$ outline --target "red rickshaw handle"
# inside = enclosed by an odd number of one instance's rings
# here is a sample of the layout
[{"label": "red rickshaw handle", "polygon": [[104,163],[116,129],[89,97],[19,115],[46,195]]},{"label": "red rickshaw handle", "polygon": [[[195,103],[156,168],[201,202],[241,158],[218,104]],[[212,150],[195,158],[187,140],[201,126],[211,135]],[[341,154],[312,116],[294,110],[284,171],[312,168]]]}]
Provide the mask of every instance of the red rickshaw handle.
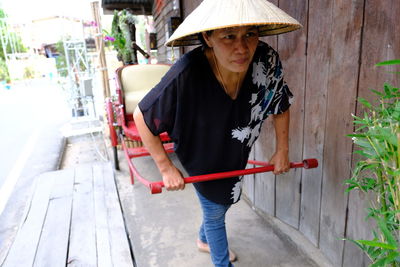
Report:
[{"label": "red rickshaw handle", "polygon": [[[256,161],[248,160],[248,164],[261,165],[262,167],[251,168],[247,169],[224,172],[215,173],[188,177],[184,178],[184,184],[192,183],[208,181],[212,180],[229,178],[239,176],[258,173],[273,171],[274,169],[274,165],[270,165],[265,162]],[[309,159],[305,159],[301,162],[290,162],[290,168],[303,168],[307,169],[314,168],[318,167],[318,160],[314,158]],[[149,187],[152,194],[162,193],[162,187],[164,187],[164,183],[161,181],[156,182],[150,182],[146,185]]]}]

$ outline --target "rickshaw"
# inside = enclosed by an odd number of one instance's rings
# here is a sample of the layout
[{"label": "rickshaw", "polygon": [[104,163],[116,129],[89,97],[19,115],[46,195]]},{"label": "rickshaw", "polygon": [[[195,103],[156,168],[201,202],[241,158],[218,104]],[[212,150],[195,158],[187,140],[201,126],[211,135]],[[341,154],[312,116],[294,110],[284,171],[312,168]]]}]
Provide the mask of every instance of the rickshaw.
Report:
[{"label": "rickshaw", "polygon": [[[113,151],[114,167],[119,170],[118,151],[118,146],[122,146],[123,151],[129,167],[131,182],[133,185],[135,177],[148,188],[152,194],[161,193],[164,186],[162,181],[153,182],[148,180],[139,173],[132,161],[133,158],[141,157],[150,155],[147,149],[144,147],[133,119],[133,111],[139,102],[161,79],[170,68],[171,65],[155,64],[140,65],[139,64],[122,66],[116,70],[116,99],[106,98],[106,107],[110,138]],[[259,166],[247,169],[193,176],[184,178],[186,183],[200,182],[233,177],[264,172],[273,171],[274,167],[267,162],[248,160],[249,164]],[[316,168],[319,162],[315,159],[306,159],[301,162],[291,162],[290,168]],[[161,133],[160,138],[167,153],[174,153],[174,145],[167,133]]]}]

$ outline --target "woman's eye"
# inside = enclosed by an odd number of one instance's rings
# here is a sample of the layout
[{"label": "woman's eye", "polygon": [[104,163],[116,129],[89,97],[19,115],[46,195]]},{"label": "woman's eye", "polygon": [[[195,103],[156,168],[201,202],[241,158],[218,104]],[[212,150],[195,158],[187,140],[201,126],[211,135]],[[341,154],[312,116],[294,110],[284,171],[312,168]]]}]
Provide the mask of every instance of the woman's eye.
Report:
[{"label": "woman's eye", "polygon": [[227,35],[226,36],[225,34],[224,39],[230,39],[230,40],[235,38],[235,36],[231,34]]},{"label": "woman's eye", "polygon": [[245,35],[248,37],[253,37],[257,35],[257,33],[255,32],[249,32]]}]

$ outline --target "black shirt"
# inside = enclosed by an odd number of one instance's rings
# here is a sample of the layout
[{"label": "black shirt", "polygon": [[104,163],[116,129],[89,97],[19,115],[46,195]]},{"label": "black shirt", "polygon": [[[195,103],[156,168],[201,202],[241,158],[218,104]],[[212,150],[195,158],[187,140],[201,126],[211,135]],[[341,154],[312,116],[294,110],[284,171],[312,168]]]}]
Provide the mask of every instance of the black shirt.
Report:
[{"label": "black shirt", "polygon": [[[166,130],[175,144],[175,151],[179,159],[190,176],[242,169],[246,166],[251,147],[259,135],[263,121],[271,114],[280,114],[289,108],[292,95],[283,79],[282,67],[277,53],[268,45],[260,41],[241,88],[236,99],[232,100],[225,92],[216,78],[201,46],[186,54],[174,64],[158,85],[153,88],[138,105],[152,134],[158,135]],[[231,204],[240,200],[242,177],[235,177],[226,179],[204,182],[194,184],[195,188],[204,196],[210,200],[222,204]]]}]

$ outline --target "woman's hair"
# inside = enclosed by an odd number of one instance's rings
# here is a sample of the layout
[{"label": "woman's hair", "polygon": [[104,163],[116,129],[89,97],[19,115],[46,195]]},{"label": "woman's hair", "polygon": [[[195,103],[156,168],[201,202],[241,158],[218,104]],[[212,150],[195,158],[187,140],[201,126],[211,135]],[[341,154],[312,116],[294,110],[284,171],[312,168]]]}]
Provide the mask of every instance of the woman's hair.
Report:
[{"label": "woman's hair", "polygon": [[[203,37],[202,33],[198,33],[198,38],[203,46],[204,47],[208,47],[207,43],[206,42]],[[211,36],[211,35],[213,31],[211,30],[209,31],[204,32],[208,35],[206,36]]]}]

